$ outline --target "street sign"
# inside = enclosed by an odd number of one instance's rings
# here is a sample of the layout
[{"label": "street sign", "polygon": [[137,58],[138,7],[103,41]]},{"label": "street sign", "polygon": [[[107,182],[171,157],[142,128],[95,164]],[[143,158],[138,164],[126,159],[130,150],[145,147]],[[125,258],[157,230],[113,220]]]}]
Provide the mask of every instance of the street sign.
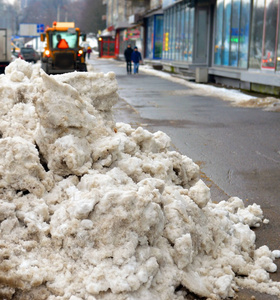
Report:
[{"label": "street sign", "polygon": [[45,28],[44,29],[44,24],[37,24],[37,33],[43,33]]},{"label": "street sign", "polygon": [[44,32],[44,24],[39,24],[25,23],[21,23],[20,26],[19,35],[22,37],[33,37],[40,36],[41,33]]}]

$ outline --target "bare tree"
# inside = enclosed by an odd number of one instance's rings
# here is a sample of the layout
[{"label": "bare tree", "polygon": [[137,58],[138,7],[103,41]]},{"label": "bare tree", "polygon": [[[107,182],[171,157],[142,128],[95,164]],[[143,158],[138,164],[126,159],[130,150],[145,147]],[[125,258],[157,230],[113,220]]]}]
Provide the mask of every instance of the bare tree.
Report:
[{"label": "bare tree", "polygon": [[[75,22],[76,27],[80,27],[83,32],[91,32],[96,33],[106,27],[106,23],[101,17],[106,14],[106,7],[102,4],[102,0],[36,0],[30,0],[28,6],[22,10],[16,9],[16,7],[11,5],[3,4],[3,0],[0,0],[0,24],[6,19],[5,14],[7,15],[7,7],[13,11],[14,17],[17,21],[13,23],[27,23],[44,24],[46,28],[48,26],[52,26],[54,21],[62,21]],[[11,14],[10,10],[8,14]]]},{"label": "bare tree", "polygon": [[83,30],[84,31],[88,33],[90,32],[94,33],[98,33],[98,30],[102,30],[106,28],[106,22],[107,21],[103,20],[103,16],[106,15],[106,7],[102,2],[104,1],[100,0],[83,0],[84,7],[80,21],[80,25]]},{"label": "bare tree", "polygon": [[[44,26],[51,26],[54,20],[55,21],[62,21],[62,20],[65,16],[65,9],[63,9],[63,7],[67,7],[67,4],[68,0],[33,0],[31,1],[30,1],[28,6],[21,12],[21,21],[25,23],[42,23],[46,25]],[[56,19],[59,18],[59,20]]]},{"label": "bare tree", "polygon": [[11,33],[15,33],[16,29],[16,17],[17,15],[16,10],[14,6],[2,0],[0,0],[0,27],[9,29],[13,32]]}]

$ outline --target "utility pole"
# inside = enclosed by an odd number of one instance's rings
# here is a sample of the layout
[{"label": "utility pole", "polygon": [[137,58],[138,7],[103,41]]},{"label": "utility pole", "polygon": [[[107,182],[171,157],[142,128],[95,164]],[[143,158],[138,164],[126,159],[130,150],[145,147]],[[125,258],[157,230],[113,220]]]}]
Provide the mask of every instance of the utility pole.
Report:
[{"label": "utility pole", "polygon": [[58,4],[57,11],[57,22],[61,21],[60,20],[60,4]]}]

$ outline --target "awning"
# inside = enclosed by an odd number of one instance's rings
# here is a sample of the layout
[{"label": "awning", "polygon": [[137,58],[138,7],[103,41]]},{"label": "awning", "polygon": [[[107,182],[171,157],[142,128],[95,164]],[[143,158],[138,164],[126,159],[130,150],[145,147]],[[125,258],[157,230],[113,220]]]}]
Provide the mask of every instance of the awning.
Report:
[{"label": "awning", "polygon": [[116,26],[115,24],[115,29],[124,29],[129,28],[134,26],[133,24],[129,24],[129,23],[125,21],[120,21],[122,22],[117,22]]},{"label": "awning", "polygon": [[115,34],[115,30],[111,31],[109,31],[106,29],[104,30],[103,30],[99,36],[102,37],[114,37],[116,33]]},{"label": "awning", "polygon": [[151,16],[156,15],[163,14],[163,9],[157,9],[157,10],[149,12],[143,16],[145,17],[143,18],[147,18]]}]

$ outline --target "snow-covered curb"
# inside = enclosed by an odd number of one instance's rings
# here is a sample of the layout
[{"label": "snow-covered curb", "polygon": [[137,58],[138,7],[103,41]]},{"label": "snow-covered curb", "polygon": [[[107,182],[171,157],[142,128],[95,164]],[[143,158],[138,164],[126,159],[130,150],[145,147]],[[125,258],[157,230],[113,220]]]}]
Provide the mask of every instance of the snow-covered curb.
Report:
[{"label": "snow-covered curb", "polygon": [[[153,69],[150,65],[142,65],[140,69],[148,74],[161,77],[166,79],[183,85],[191,89],[191,92],[185,91],[186,94],[190,93],[193,95],[198,95],[218,97],[222,100],[227,101],[231,101],[232,105],[246,107],[257,107],[262,108],[266,110],[280,112],[280,100],[274,97],[268,97],[260,98],[253,96],[245,94],[238,90],[234,89],[222,88],[204,84],[195,83],[179,78],[172,76],[171,74]],[[183,90],[178,92],[183,93]]]}]

